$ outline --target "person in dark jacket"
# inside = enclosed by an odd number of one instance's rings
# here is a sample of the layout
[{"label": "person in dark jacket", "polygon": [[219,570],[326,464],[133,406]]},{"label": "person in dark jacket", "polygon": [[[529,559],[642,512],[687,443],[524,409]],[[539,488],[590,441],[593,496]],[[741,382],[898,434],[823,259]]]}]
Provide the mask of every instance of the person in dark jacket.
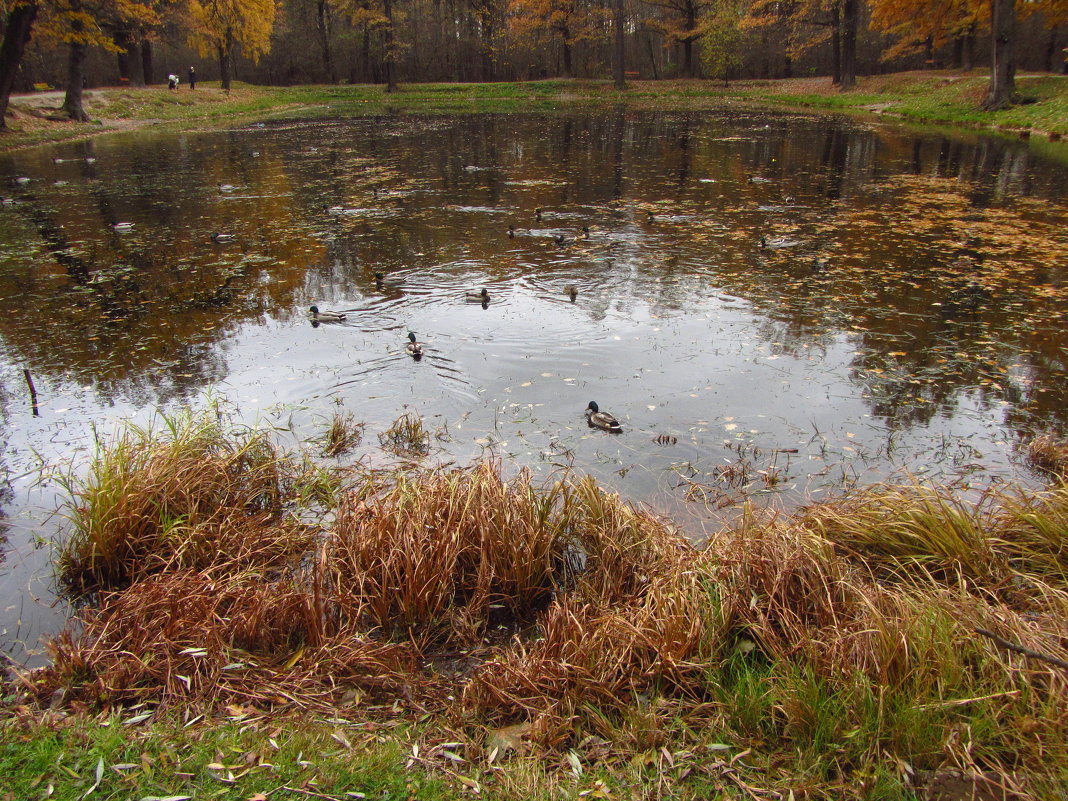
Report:
[{"label": "person in dark jacket", "polygon": [[194,67],[190,66],[188,70],[188,76],[189,86],[191,90],[195,89],[196,81],[196,77]]}]

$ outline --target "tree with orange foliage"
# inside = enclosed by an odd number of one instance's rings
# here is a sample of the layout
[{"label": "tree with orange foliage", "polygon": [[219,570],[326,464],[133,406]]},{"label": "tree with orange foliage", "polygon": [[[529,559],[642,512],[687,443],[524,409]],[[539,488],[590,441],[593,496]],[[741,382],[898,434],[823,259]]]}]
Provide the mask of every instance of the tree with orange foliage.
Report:
[{"label": "tree with orange foliage", "polygon": [[43,8],[43,13],[36,30],[38,37],[46,42],[63,43],[69,45],[66,94],[62,108],[72,120],[83,122],[89,119],[83,105],[84,66],[88,48],[95,46],[115,53],[123,48],[115,42],[110,31],[118,21],[147,25],[159,24],[159,17],[150,6],[133,0],[50,0]]},{"label": "tree with orange foliage", "polygon": [[193,28],[190,37],[190,43],[203,56],[216,55],[219,60],[222,88],[229,91],[232,79],[232,61],[236,47],[241,46],[242,54],[254,61],[270,50],[270,37],[276,17],[276,8],[274,0],[190,0],[189,10]]},{"label": "tree with orange foliage", "polygon": [[517,40],[538,47],[555,40],[560,44],[564,77],[572,77],[574,73],[572,49],[577,42],[605,40],[607,36],[609,10],[602,6],[596,6],[577,0],[509,0],[509,29]]},{"label": "tree with orange foliage", "polygon": [[778,28],[785,33],[787,59],[796,59],[805,52],[830,40],[832,51],[833,81],[843,89],[850,89],[856,84],[856,39],[859,22],[859,0],[754,0],[742,24],[742,28]]}]

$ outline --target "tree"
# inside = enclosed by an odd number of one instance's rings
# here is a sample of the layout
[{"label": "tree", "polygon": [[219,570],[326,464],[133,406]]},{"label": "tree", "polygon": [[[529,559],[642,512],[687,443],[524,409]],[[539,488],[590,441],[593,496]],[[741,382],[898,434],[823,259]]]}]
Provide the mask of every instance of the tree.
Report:
[{"label": "tree", "polygon": [[6,130],[6,114],[18,69],[27,44],[31,38],[33,26],[38,12],[37,0],[27,0],[23,2],[15,2],[7,12],[4,19],[4,32],[3,41],[0,45],[0,130]]},{"label": "tree", "polygon": [[254,62],[270,50],[270,38],[276,16],[275,0],[190,0],[189,8],[193,27],[189,42],[204,57],[215,55],[219,60],[222,88],[228,91],[231,87],[233,58],[236,47],[240,46],[242,53]]},{"label": "tree", "polygon": [[703,58],[709,75],[720,78],[726,86],[732,70],[740,66],[742,45],[744,40],[744,33],[741,28],[741,22],[745,14],[744,0],[714,0],[704,22],[704,33],[702,41]]},{"label": "tree", "polygon": [[68,47],[68,63],[66,92],[62,108],[71,120],[83,122],[89,119],[83,105],[84,66],[88,48],[96,46],[114,53],[121,49],[109,31],[127,24],[156,24],[159,20],[153,8],[133,0],[51,0],[44,8],[44,13],[38,25],[38,37],[45,42],[64,44]]},{"label": "tree", "polygon": [[1015,0],[991,0],[992,63],[989,90],[981,106],[986,110],[995,110],[1005,108],[1012,104],[1015,93],[1015,38],[1016,16]]},{"label": "tree", "polygon": [[613,67],[615,89],[621,91],[626,88],[625,77],[625,25],[624,0],[613,0],[614,22]]},{"label": "tree", "polygon": [[510,29],[517,38],[535,46],[546,39],[558,41],[561,49],[563,76],[574,77],[572,49],[577,42],[605,39],[608,25],[608,9],[583,4],[578,0],[511,0],[509,22]]},{"label": "tree", "polygon": [[646,25],[664,34],[669,41],[681,44],[683,49],[683,72],[688,77],[696,77],[696,62],[693,56],[693,45],[703,34],[702,27],[698,24],[703,11],[709,7],[711,0],[643,0],[648,4],[661,10],[664,14],[660,18],[647,20]]}]

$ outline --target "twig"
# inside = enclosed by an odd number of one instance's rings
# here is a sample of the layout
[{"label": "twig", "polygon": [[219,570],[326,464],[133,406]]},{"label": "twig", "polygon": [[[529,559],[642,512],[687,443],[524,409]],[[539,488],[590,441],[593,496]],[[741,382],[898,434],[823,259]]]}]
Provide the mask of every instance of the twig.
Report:
[{"label": "twig", "polygon": [[290,792],[303,794],[309,796],[325,799],[328,801],[341,801],[337,797],[314,792],[298,788],[288,786],[284,786],[278,789]]},{"label": "twig", "polygon": [[976,627],[975,632],[991,639],[996,643],[1009,650],[1020,653],[1026,656],[1046,661],[1063,668],[1068,669],[1068,662],[1055,656],[1034,650],[1009,641],[988,630]]},{"label": "twig", "polygon": [[30,370],[27,367],[24,371],[24,377],[29,389],[32,409],[32,415],[35,417],[40,416],[38,404],[37,394]]}]

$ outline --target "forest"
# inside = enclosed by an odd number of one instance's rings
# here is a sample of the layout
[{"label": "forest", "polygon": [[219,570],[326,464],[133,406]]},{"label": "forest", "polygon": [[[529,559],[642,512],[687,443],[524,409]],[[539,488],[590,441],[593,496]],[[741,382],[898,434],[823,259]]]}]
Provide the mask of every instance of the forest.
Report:
[{"label": "forest", "polygon": [[[165,83],[169,73],[178,74],[185,85],[191,65],[199,79],[277,85],[336,83],[473,82],[528,80],[560,77],[633,79],[694,78],[719,79],[831,76],[847,90],[857,75],[925,68],[990,68],[1001,90],[986,103],[996,106],[1010,102],[1015,69],[1064,72],[1068,50],[1068,0],[629,0],[5,0],[2,19],[4,40],[0,53],[0,94],[5,102],[11,92],[41,89]],[[78,97],[66,109],[78,119]]]}]

